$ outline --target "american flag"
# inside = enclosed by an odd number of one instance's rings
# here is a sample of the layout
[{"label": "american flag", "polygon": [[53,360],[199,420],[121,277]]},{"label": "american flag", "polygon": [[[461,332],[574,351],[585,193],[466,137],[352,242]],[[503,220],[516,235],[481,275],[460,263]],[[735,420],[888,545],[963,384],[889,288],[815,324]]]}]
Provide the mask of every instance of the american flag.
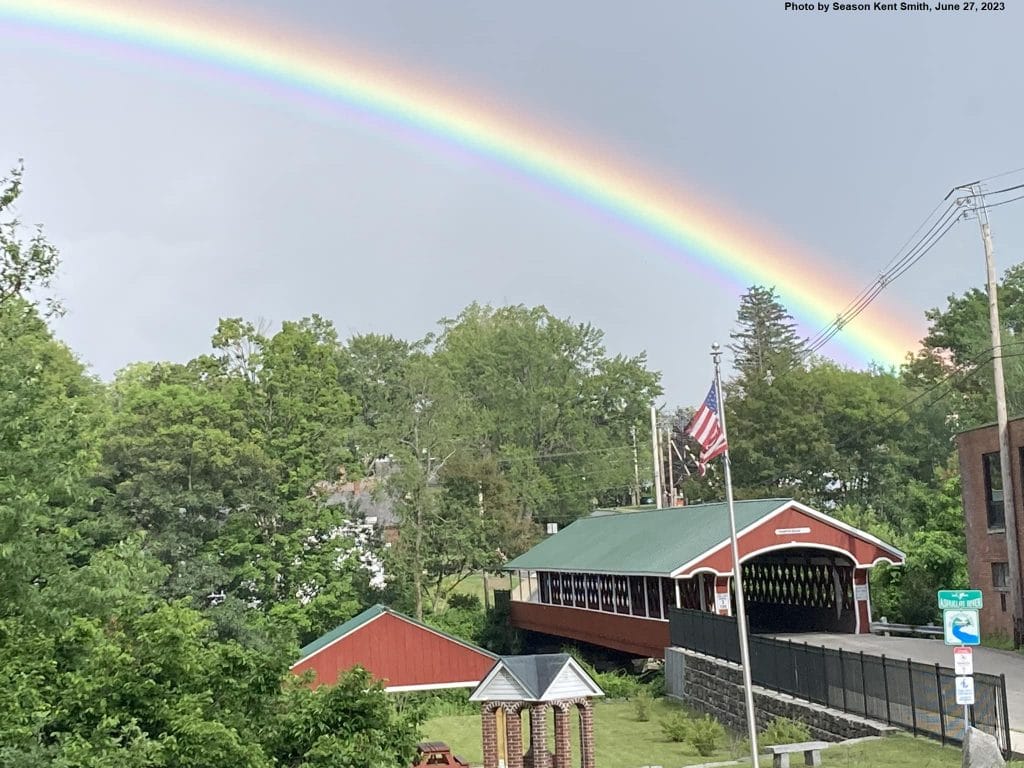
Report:
[{"label": "american flag", "polygon": [[695,439],[702,449],[697,462],[698,468],[701,476],[705,475],[707,466],[710,461],[724,453],[728,447],[719,419],[716,387],[713,382],[711,388],[704,402],[694,415],[685,429],[685,433]]}]

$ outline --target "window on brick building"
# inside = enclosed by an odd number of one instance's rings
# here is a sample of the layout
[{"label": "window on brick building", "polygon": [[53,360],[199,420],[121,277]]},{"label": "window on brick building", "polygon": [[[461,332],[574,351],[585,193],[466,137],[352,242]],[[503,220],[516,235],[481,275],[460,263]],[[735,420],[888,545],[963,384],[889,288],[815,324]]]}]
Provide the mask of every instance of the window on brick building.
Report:
[{"label": "window on brick building", "polygon": [[985,489],[987,512],[987,527],[991,530],[1005,528],[1005,522],[1003,500],[1003,487],[999,452],[983,454],[983,471],[985,482]]},{"label": "window on brick building", "polygon": [[1008,564],[1004,562],[991,562],[993,588],[997,590],[1004,590],[1008,589]]}]

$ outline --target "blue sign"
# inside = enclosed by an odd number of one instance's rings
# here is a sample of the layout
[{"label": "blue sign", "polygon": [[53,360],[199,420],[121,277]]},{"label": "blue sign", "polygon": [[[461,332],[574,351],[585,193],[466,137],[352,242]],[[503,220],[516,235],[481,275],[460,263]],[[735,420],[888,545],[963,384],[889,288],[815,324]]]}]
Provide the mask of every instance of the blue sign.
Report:
[{"label": "blue sign", "polygon": [[978,609],[948,609],[943,612],[944,624],[944,640],[946,645],[965,646],[973,646],[980,645],[980,623]]}]

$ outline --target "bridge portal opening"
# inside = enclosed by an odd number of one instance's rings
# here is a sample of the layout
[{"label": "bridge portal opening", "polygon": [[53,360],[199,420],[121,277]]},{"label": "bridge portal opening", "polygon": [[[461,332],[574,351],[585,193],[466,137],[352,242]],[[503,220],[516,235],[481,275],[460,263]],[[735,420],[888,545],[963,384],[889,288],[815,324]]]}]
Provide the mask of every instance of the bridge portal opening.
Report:
[{"label": "bridge portal opening", "polygon": [[[831,632],[852,633],[856,631],[856,607],[854,589],[854,563],[850,558],[836,552],[810,547],[800,547],[769,552],[750,559],[741,565],[747,613],[751,631],[757,633]],[[735,615],[735,594],[733,593],[733,615]]]}]

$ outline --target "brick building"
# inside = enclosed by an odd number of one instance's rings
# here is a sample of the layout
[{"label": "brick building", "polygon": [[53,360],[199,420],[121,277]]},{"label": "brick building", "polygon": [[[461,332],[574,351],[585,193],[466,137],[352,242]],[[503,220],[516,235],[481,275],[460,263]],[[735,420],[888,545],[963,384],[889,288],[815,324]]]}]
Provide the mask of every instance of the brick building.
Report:
[{"label": "brick building", "polygon": [[[959,433],[957,440],[961,477],[970,586],[983,591],[984,606],[981,612],[981,624],[986,634],[999,633],[1012,636],[1011,610],[1008,582],[1006,536],[1001,468],[997,425],[989,424]],[[1024,460],[1024,418],[1016,418],[1009,422],[1011,464],[1010,471],[1014,493],[1014,505],[1017,517],[1017,536],[1019,540],[1024,521],[1022,467]]]}]

